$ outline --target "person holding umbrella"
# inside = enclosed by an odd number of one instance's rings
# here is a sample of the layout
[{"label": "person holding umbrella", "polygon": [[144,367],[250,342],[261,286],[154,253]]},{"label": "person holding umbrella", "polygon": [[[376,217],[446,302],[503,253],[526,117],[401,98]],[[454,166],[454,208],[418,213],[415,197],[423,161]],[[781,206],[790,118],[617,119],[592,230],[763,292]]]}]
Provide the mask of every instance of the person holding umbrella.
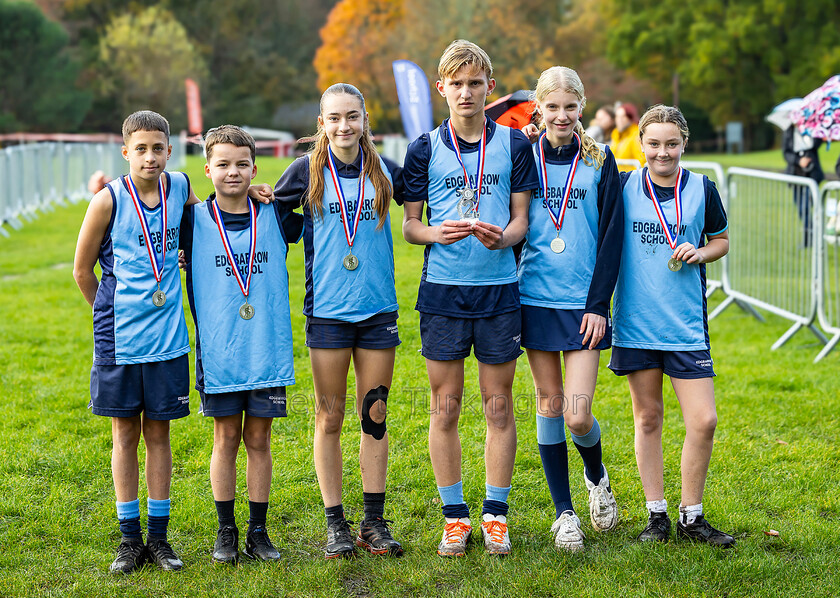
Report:
[{"label": "person holding umbrella", "polygon": [[[785,172],[789,174],[811,178],[818,184],[825,178],[819,159],[818,150],[822,143],[822,139],[815,139],[808,135],[801,134],[795,126],[791,126],[783,133],[783,155],[787,166]],[[812,225],[810,192],[807,186],[795,186],[793,194],[799,217],[803,224],[803,247],[810,247],[812,240]]]}]

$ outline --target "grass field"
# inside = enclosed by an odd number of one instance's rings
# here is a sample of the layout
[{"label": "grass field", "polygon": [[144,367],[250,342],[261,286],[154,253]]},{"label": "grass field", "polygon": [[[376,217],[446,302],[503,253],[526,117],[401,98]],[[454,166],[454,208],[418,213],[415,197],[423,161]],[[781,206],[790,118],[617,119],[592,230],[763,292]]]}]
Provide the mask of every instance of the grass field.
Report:
[{"label": "grass field", "polygon": [[[152,568],[122,578],[106,573],[119,539],[110,471],[110,424],[86,410],[92,347],[90,310],[74,284],[71,266],[76,236],[86,205],[81,203],[43,216],[0,242],[0,493],[0,596],[567,596],[840,596],[836,567],[840,536],[840,512],[838,351],[815,366],[811,362],[818,349],[811,335],[802,332],[776,353],[768,347],[789,325],[772,316],[763,325],[733,306],[711,324],[719,422],[704,506],[711,521],[738,537],[738,549],[726,552],[676,541],[666,545],[642,546],[633,541],[647,518],[633,452],[633,424],[626,382],[607,371],[608,353],[603,354],[594,410],[603,430],[605,459],[620,508],[619,528],[603,535],[590,530],[580,458],[570,453],[573,499],[584,521],[588,549],[580,555],[557,554],[548,531],[554,517],[536,446],[531,379],[526,357],[520,358],[515,385],[519,441],[510,516],[514,555],[502,560],[490,558],[476,542],[465,559],[443,561],[434,553],[443,524],[426,446],[428,388],[414,305],[422,260],[421,249],[403,242],[400,231],[401,208],[392,209],[401,339],[389,409],[391,456],[386,514],[407,551],[402,559],[360,557],[352,561],[328,562],[321,557],[326,527],[312,460],[312,386],[303,332],[303,249],[295,245],[289,255],[297,385],[289,390],[289,418],[275,421],[273,430],[274,472],[268,527],[284,558],[279,565],[213,566],[209,560],[217,525],[208,476],[213,424],[197,414],[198,397],[193,391],[191,417],[172,423],[174,469],[170,539],[186,563],[183,572],[169,575]],[[483,419],[480,415],[475,362],[469,361],[461,426],[466,497],[476,516],[483,496]],[[665,456],[666,496],[674,513],[679,502],[679,447],[683,438],[681,415],[672,391],[666,393]],[[351,519],[361,518],[361,485],[357,462],[358,428],[349,412],[345,428],[345,507]],[[242,525],[247,517],[243,450],[240,457],[237,515]],[[259,180],[273,183],[287,163],[261,158]],[[200,197],[210,189],[197,158],[190,158],[188,171]]]}]

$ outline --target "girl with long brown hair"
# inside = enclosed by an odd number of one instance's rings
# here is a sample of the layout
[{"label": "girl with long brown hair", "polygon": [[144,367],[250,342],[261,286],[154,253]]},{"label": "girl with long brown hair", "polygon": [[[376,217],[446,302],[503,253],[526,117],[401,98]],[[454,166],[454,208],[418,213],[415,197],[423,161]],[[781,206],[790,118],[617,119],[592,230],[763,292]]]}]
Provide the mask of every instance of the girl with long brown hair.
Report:
[{"label": "girl with long brown hair", "polygon": [[[355,544],[374,554],[400,555],[403,547],[393,538],[383,516],[389,438],[386,429],[386,405],[393,374],[396,348],[399,344],[392,241],[389,214],[391,198],[401,190],[401,168],[378,155],[373,144],[363,96],[355,86],[341,83],[329,87],[321,97],[318,130],[311,152],[293,162],[275,186],[275,198],[289,208],[303,207],[306,292],[303,311],[306,316],[306,343],[310,351],[316,406],[314,445],[315,466],[327,518],[328,538],[324,556],[331,558],[352,556]],[[344,514],[342,502],[342,457],[340,439],[347,395],[347,376],[352,359],[356,382],[356,407],[362,430],[359,454],[362,478],[365,516],[355,540]]]}]

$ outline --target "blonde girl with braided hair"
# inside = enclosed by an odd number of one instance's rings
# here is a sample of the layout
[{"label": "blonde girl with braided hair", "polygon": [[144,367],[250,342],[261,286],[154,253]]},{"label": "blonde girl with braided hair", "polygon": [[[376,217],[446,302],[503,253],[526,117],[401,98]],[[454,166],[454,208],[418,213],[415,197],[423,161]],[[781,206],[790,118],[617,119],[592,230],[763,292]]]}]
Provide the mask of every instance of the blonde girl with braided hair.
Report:
[{"label": "blonde girl with braided hair", "polygon": [[[624,231],[620,184],[615,160],[609,148],[594,141],[584,130],[580,119],[586,103],[583,85],[575,70],[556,65],[541,73],[533,96],[539,125],[529,125],[523,130],[533,143],[533,153],[540,179],[540,187],[530,202],[528,229],[518,269],[522,309],[522,346],[526,350],[536,389],[538,447],[557,518],[551,529],[557,550],[582,551],[585,537],[571,500],[564,420],[584,464],[584,482],[589,494],[590,520],[595,531],[607,531],[617,526],[618,509],[602,459],[600,426],[591,412],[601,350],[611,347],[609,308],[618,273]],[[565,361],[565,381],[561,364]]]},{"label": "blonde girl with braided hair", "polygon": [[[392,536],[384,516],[388,444],[385,418],[388,394],[392,381],[396,347],[400,342],[397,330],[398,307],[395,290],[393,247],[389,210],[392,197],[402,197],[402,168],[378,155],[373,144],[364,98],[359,90],[350,84],[338,83],[328,88],[321,97],[317,131],[311,151],[291,164],[275,186],[275,198],[288,210],[303,207],[306,290],[303,313],[306,317],[306,343],[309,348],[315,394],[314,462],[327,518],[326,558],[351,557],[357,545],[374,554],[401,555],[402,547]],[[359,452],[364,500],[364,518],[355,537],[344,514],[342,499],[342,456],[340,438],[347,396],[347,376],[352,360],[356,382],[356,408],[362,429]]]}]

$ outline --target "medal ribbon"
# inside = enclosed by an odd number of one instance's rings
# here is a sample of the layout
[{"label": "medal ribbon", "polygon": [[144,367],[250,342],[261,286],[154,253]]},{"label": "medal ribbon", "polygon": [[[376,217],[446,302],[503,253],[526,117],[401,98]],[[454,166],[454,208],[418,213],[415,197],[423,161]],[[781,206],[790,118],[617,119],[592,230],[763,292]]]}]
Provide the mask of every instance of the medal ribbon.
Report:
[{"label": "medal ribbon", "polygon": [[221,212],[216,201],[211,201],[211,208],[213,211],[224,249],[228,260],[232,267],[233,272],[241,291],[246,299],[246,304],[249,295],[250,285],[256,251],[256,209],[252,201],[248,200],[249,214],[249,246],[247,264],[247,275],[244,283],[239,267],[234,258],[231,244],[223,221]]},{"label": "medal ribbon", "polygon": [[162,246],[160,263],[157,260],[157,254],[153,248],[150,231],[144,210],[141,206],[137,189],[130,175],[127,175],[129,195],[131,196],[134,206],[139,218],[143,235],[153,272],[154,277],[159,287],[162,277],[162,275],[165,264],[167,220],[167,214],[166,197],[163,184],[158,177],[158,183],[161,211],[161,244]]},{"label": "medal ribbon", "polygon": [[362,206],[364,191],[365,178],[364,173],[364,157],[360,144],[360,153],[361,157],[359,182],[355,212],[351,214],[350,207],[347,203],[346,198],[341,186],[331,149],[328,146],[328,165],[336,192],[339,198],[339,202],[342,222],[348,246],[352,248],[358,228]]},{"label": "medal ribbon", "polygon": [[[477,183],[476,196],[474,202],[475,209],[478,210],[480,200],[485,159],[486,139],[486,133],[487,127],[485,118],[485,123],[482,129],[482,134],[479,148],[477,169],[476,176]],[[464,174],[466,187],[470,188],[470,179],[463,161],[454,128],[449,118],[447,125],[452,145],[458,161],[462,168]]]},{"label": "medal ribbon", "polygon": [[645,170],[645,182],[658,217],[669,245],[673,251],[676,248],[677,240],[681,224],[682,216],[681,193],[681,181],[683,169],[679,167],[674,191],[677,233],[672,235],[662,207],[655,193],[649,170]]},{"label": "medal ribbon", "polygon": [[538,153],[540,165],[539,175],[545,202],[548,211],[558,233],[562,227],[571,191],[572,185],[579,159],[582,145],[579,136],[574,132],[572,133],[579,146],[568,171],[565,184],[562,203],[557,215],[556,216],[548,203],[547,193],[548,181],[545,154],[543,147],[543,139],[547,136],[544,131],[538,141]]}]

